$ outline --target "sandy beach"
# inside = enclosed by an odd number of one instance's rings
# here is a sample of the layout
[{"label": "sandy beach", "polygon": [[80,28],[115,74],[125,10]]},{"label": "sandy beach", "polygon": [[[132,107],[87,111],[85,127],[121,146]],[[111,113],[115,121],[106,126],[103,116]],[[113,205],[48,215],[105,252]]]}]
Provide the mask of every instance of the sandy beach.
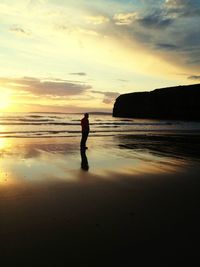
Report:
[{"label": "sandy beach", "polygon": [[199,226],[199,206],[200,202],[199,191],[200,186],[199,173],[199,150],[197,142],[187,141],[175,142],[169,138],[144,138],[139,140],[134,136],[118,137],[90,137],[88,141],[89,150],[81,154],[79,147],[80,138],[1,138],[0,143],[0,247],[2,259],[6,260],[5,266],[16,266],[18,262],[22,266],[36,266],[53,264],[53,266],[111,266],[118,263],[122,266],[130,265],[151,264],[192,263],[198,261],[198,245],[200,233]]}]

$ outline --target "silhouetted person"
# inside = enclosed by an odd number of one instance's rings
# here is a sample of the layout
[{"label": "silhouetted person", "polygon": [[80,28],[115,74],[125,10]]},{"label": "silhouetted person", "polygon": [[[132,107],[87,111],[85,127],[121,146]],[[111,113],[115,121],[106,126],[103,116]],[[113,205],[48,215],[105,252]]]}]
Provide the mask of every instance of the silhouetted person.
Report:
[{"label": "silhouetted person", "polygon": [[80,150],[81,152],[81,168],[86,171],[88,171],[89,167],[87,157],[85,152],[85,148],[84,148]]},{"label": "silhouetted person", "polygon": [[81,121],[82,133],[82,137],[80,147],[81,145],[81,149],[87,149],[86,144],[86,143],[89,133],[90,130],[89,123],[88,117],[89,119],[89,115],[90,114],[86,113],[85,112],[84,117]]}]

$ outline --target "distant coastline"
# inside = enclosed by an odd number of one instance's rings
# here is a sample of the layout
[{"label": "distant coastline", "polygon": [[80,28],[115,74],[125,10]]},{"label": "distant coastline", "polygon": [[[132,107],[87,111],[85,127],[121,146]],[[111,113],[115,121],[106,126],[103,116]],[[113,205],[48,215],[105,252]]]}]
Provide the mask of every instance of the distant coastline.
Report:
[{"label": "distant coastline", "polygon": [[193,85],[179,86],[160,89],[155,90],[150,92],[139,92],[120,95],[116,100],[113,110],[113,117],[139,118],[157,119],[184,120],[189,120],[200,121],[200,84],[195,84]]}]

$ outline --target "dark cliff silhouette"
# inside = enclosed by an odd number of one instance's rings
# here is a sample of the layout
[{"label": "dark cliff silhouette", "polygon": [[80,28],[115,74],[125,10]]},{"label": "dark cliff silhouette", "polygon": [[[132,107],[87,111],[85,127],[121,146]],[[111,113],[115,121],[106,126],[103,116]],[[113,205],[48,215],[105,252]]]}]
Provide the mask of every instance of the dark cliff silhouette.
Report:
[{"label": "dark cliff silhouette", "polygon": [[140,92],[120,95],[116,100],[113,110],[113,116],[116,117],[139,118],[167,119],[197,120],[200,121],[200,84],[193,85],[181,86],[159,89],[149,92]]}]

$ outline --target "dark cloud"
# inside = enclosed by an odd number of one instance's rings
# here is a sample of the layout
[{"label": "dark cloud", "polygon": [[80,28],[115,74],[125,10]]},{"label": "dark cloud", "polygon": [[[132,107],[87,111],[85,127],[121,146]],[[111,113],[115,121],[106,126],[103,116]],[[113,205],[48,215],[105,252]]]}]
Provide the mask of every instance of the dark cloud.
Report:
[{"label": "dark cloud", "polygon": [[190,32],[188,32],[185,34],[183,34],[183,43],[188,45],[184,48],[189,48],[190,51],[192,47],[194,49],[196,47],[197,47],[199,52],[200,38],[200,27],[197,28],[196,25],[193,25],[193,29],[190,30]]},{"label": "dark cloud", "polygon": [[199,66],[200,64],[200,59],[192,59],[187,62],[187,63],[195,66]]},{"label": "dark cloud", "polygon": [[59,97],[70,96],[82,94],[89,89],[91,89],[91,86],[86,84],[67,82],[66,80],[58,79],[52,80],[48,79],[39,79],[31,77],[26,77],[17,79],[11,78],[0,78],[0,82],[4,84],[8,84],[6,85],[15,89],[16,89],[30,93],[34,95],[44,96]]},{"label": "dark cloud", "polygon": [[173,19],[166,16],[161,10],[158,10],[153,13],[145,16],[143,18],[139,18],[137,21],[139,22],[139,24],[147,28],[157,28],[157,29],[161,28],[165,28],[172,24],[172,23],[174,20]]},{"label": "dark cloud", "polygon": [[178,50],[180,47],[176,45],[167,43],[158,43],[157,45],[156,43],[156,48],[161,49],[172,51],[174,50]]},{"label": "dark cloud", "polygon": [[103,103],[108,104],[110,104],[114,102],[112,101],[116,101],[115,100],[120,94],[116,92],[105,92],[92,90],[91,92],[93,93],[100,94],[104,95]]},{"label": "dark cloud", "polygon": [[71,75],[86,76],[87,74],[84,72],[79,72],[75,73],[68,73]]},{"label": "dark cloud", "polygon": [[200,75],[192,75],[194,76],[189,76],[188,79],[193,80],[200,80]]},{"label": "dark cloud", "polygon": [[160,29],[165,28],[172,24],[174,20],[173,17],[169,16],[165,10],[161,8],[154,8],[152,11],[152,6],[148,9],[138,13],[134,12],[130,13],[123,13],[115,14],[113,18],[114,23],[119,26],[128,26],[132,25],[134,28],[137,24],[147,28],[158,28],[156,29],[162,28]]},{"label": "dark cloud", "polygon": [[[200,7],[200,0],[168,0],[156,1],[156,5],[152,5],[152,1],[146,0],[142,0],[145,4],[137,13],[132,24],[120,26],[121,25],[113,25],[109,32],[121,39],[127,39],[134,42],[138,42],[143,47],[149,51],[156,50],[163,59],[173,64],[194,69],[199,66],[200,61],[200,13],[199,13]],[[124,17],[127,14],[123,13]],[[198,17],[194,14],[199,14]]]},{"label": "dark cloud", "polygon": [[190,17],[199,16],[200,14],[200,0],[166,0],[165,3],[164,7],[165,7],[168,13],[169,14],[174,15],[178,17]]}]

